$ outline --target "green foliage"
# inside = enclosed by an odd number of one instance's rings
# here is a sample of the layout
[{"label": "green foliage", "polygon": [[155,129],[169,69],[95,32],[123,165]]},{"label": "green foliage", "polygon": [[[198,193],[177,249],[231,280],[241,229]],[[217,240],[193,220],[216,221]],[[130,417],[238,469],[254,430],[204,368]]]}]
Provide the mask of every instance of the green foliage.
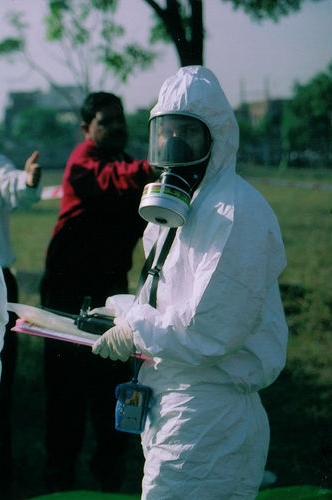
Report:
[{"label": "green foliage", "polygon": [[21,50],[22,48],[22,41],[18,39],[12,38],[6,38],[0,42],[0,55],[4,55],[6,56],[17,52]]},{"label": "green foliage", "polygon": [[271,19],[274,21],[276,21],[282,17],[290,14],[299,10],[303,1],[304,0],[278,0],[274,1],[268,0],[222,0],[232,3],[235,9],[242,9],[254,19],[256,20]]},{"label": "green foliage", "polygon": [[146,158],[148,152],[149,134],[148,130],[149,114],[149,109],[142,109],[137,111],[133,114],[127,114],[127,122],[129,135],[128,152],[138,158]]},{"label": "green foliage", "polygon": [[18,143],[31,143],[38,142],[43,144],[46,146],[58,144],[62,146],[73,143],[73,127],[72,123],[61,120],[56,109],[44,108],[26,108],[17,113],[13,121],[12,132],[12,139]]},{"label": "green foliage", "polygon": [[[75,5],[77,17],[78,18],[72,17],[71,22],[71,28],[73,31],[69,34],[73,41],[79,45],[88,41],[90,37],[89,31],[85,28],[84,23],[88,20],[91,10],[91,6],[97,11],[114,14],[119,0],[94,0],[89,2],[79,2]],[[72,16],[73,12],[71,2],[67,0],[49,0],[49,14],[45,17],[46,31],[46,38],[51,41],[61,41],[66,35],[67,26],[66,25],[68,15]],[[107,25],[108,21],[106,18],[105,22]],[[114,31],[112,36],[116,35]]]},{"label": "green foliage", "polygon": [[[46,39],[52,42],[56,42],[62,47],[66,66],[70,67],[87,92],[91,91],[92,87],[103,87],[101,83],[110,75],[124,82],[138,69],[145,69],[151,65],[156,55],[153,51],[147,49],[136,43],[123,44],[119,43],[125,34],[125,28],[116,22],[115,15],[118,1],[114,0],[86,0],[56,1],[50,0],[49,5],[49,11],[46,17]],[[96,68],[100,75],[98,86],[91,76],[96,73]]]},{"label": "green foliage", "polygon": [[[302,167],[307,165],[318,166],[327,166],[331,164],[332,148],[332,124],[331,120],[332,106],[332,62],[325,72],[320,72],[307,83],[302,85],[295,83],[293,91],[293,96],[290,100],[274,99],[266,100],[266,110],[261,120],[257,123],[253,123],[249,105],[244,103],[236,110],[236,114],[240,129],[240,157],[243,162],[251,158],[255,161],[276,164],[281,167],[289,164]],[[266,162],[264,156],[268,157]]]},{"label": "green foliage", "polygon": [[145,142],[148,143],[149,139],[148,123],[149,121],[149,110],[143,109],[144,110],[139,110],[132,114],[128,114],[126,118],[129,132],[129,136],[137,141]]},{"label": "green foliage", "polygon": [[128,77],[132,75],[132,70],[135,65],[139,65],[141,69],[145,69],[149,67],[154,59],[154,55],[148,53],[137,44],[128,44],[123,50],[122,52],[117,52],[113,50],[110,50],[108,46],[98,46],[96,52],[96,60],[104,64],[106,68],[113,71],[113,74],[123,82],[127,81]]},{"label": "green foliage", "polygon": [[252,125],[249,114],[247,104],[243,103],[236,112],[236,116],[240,132],[240,155],[244,151],[246,151],[257,146],[259,139],[258,134],[256,130]]},{"label": "green foliage", "polygon": [[326,159],[331,151],[331,141],[332,137],[331,118],[332,106],[331,108],[332,90],[332,62],[325,72],[319,73],[306,84],[302,85],[296,83],[294,87],[294,95],[291,101],[287,104],[282,125],[282,135],[284,148],[288,150],[300,150],[309,149],[321,153]]},{"label": "green foliage", "polygon": [[7,59],[11,63],[15,61],[15,56],[24,52],[26,45],[26,40],[24,34],[25,30],[27,26],[23,19],[22,13],[15,12],[7,15],[8,23],[13,29],[15,36],[7,37],[0,41],[0,57]]}]

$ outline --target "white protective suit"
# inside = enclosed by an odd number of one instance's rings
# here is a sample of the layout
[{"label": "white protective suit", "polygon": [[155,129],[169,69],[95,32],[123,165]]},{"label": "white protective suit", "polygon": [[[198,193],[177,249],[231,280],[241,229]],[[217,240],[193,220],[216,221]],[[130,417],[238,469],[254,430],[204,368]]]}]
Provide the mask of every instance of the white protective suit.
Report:
[{"label": "white protective suit", "polygon": [[[125,316],[132,329],[136,349],[151,358],[143,363],[139,376],[140,382],[151,387],[154,392],[142,440],[145,462],[142,499],[147,500],[173,500],[188,497],[194,500],[216,500],[255,499],[262,478],[269,444],[269,424],[257,391],[271,384],[278,376],[285,363],[288,330],[279,293],[278,278],[286,263],[284,248],[277,220],[270,206],[257,191],[235,173],[236,155],[239,137],[237,122],[217,79],[211,71],[201,66],[190,66],[181,69],[162,86],[157,103],[150,116],[171,111],[181,111],[198,115],[209,127],[213,140],[211,156],[205,176],[194,195],[185,225],[179,228],[162,270],[158,288],[156,310],[147,303],[152,279],[149,275],[138,299]],[[156,239],[158,255],[168,229],[149,223],[144,235],[144,245],[147,255]]]},{"label": "white protective suit", "polygon": [[[0,266],[0,354],[3,347],[6,325],[8,321],[7,304],[7,297],[6,286],[4,281],[3,272]],[[1,360],[1,353],[0,355],[0,380],[1,378],[2,365]]]}]

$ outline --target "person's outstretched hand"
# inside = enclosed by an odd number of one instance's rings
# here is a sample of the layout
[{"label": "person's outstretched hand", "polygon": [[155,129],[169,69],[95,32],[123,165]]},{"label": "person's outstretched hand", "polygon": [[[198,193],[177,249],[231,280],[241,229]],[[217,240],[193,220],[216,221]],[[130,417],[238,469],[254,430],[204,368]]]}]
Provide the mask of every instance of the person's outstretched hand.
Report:
[{"label": "person's outstretched hand", "polygon": [[27,175],[26,178],[26,185],[33,188],[37,187],[39,183],[41,176],[41,170],[40,166],[37,162],[39,157],[39,153],[38,151],[34,151],[31,155],[26,161],[25,166],[25,171]]},{"label": "person's outstretched hand", "polygon": [[110,358],[113,360],[120,360],[124,362],[128,360],[131,355],[134,351],[133,336],[132,330],[127,321],[123,318],[117,318],[114,320],[115,326],[108,330],[96,341],[92,347],[92,352],[99,355],[104,358]]}]

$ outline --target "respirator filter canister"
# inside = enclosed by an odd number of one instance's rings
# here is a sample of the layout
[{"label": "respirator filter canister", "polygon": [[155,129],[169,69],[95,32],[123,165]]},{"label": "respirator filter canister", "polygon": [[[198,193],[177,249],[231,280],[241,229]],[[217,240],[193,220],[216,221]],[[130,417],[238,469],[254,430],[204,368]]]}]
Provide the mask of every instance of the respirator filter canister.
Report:
[{"label": "respirator filter canister", "polygon": [[191,200],[190,187],[188,183],[178,175],[171,172],[166,172],[161,175],[160,181],[147,184],[144,189],[139,209],[140,215],[146,220],[160,225],[164,225],[170,227],[179,227],[185,223]]}]

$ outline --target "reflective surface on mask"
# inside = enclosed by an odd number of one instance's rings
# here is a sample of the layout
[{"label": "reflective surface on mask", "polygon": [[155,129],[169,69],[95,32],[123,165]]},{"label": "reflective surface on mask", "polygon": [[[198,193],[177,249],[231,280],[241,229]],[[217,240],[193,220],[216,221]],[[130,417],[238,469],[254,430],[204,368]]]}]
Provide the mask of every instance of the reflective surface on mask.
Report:
[{"label": "reflective surface on mask", "polygon": [[210,152],[211,144],[211,139],[209,131],[206,125],[198,119],[191,116],[187,116],[178,114],[167,114],[153,117],[150,122],[150,133],[149,152],[148,159],[151,165],[161,168],[166,166],[171,167],[193,165],[204,161]]}]

